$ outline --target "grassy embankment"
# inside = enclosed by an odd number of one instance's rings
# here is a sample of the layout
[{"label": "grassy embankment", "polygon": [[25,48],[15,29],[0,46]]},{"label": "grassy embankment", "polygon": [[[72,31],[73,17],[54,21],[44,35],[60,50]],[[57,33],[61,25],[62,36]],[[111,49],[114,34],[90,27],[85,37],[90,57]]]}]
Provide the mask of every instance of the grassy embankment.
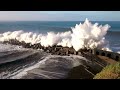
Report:
[{"label": "grassy embankment", "polygon": [[104,68],[103,69],[100,73],[96,74],[94,78],[92,79],[120,79],[120,62],[118,62],[114,64],[111,64],[107,66]]}]

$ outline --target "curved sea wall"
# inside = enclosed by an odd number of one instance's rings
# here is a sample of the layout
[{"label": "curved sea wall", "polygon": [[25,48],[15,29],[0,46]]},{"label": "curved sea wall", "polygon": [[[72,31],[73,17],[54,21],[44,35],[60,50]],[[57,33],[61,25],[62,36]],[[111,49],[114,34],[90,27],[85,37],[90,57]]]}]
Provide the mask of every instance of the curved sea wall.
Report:
[{"label": "curved sea wall", "polygon": [[98,55],[107,57],[117,61],[120,61],[120,54],[114,52],[106,51],[98,49],[94,49],[89,51],[94,55]]},{"label": "curved sea wall", "polygon": [[98,49],[89,49],[83,48],[85,49],[79,49],[81,50],[77,51],[72,47],[64,47],[60,45],[57,45],[45,47],[43,46],[39,43],[36,44],[26,43],[23,41],[21,41],[21,42],[15,39],[11,39],[8,41],[1,42],[6,44],[9,43],[7,44],[17,45],[21,46],[25,48],[40,49],[41,49],[46,52],[49,53],[56,55],[68,55],[72,54],[77,55],[85,55],[84,52],[90,53],[96,56],[97,55],[108,57],[114,60],[119,61],[120,61],[120,54],[114,52],[106,51]]},{"label": "curved sea wall", "polygon": [[68,48],[70,47],[62,47],[61,45],[57,45],[45,47],[43,46],[39,43],[36,44],[26,43],[23,41],[21,41],[21,42],[15,39],[10,39],[12,40],[2,42],[2,43],[7,44],[17,45],[21,46],[25,48],[39,49],[41,49],[45,51],[45,52],[54,54],[55,55],[67,55],[71,54],[78,55],[79,54],[80,56],[81,53],[77,51],[74,51],[76,50],[72,47]]}]

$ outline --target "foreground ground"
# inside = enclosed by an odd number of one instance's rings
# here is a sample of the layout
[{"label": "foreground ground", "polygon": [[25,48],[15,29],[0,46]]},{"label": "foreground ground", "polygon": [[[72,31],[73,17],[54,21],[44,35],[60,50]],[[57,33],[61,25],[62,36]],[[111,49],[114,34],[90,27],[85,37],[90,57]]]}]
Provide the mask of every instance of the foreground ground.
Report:
[{"label": "foreground ground", "polygon": [[93,78],[96,79],[120,79],[120,62],[118,62],[107,66],[99,73]]}]

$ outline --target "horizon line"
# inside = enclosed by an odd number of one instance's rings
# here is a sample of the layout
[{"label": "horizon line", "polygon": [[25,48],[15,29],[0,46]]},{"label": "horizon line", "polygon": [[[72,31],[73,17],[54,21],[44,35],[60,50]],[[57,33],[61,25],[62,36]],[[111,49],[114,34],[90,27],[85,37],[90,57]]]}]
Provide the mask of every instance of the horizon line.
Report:
[{"label": "horizon line", "polygon": [[[0,22],[3,22],[4,21],[4,22],[7,22],[7,21],[41,21],[41,20],[0,20]],[[102,21],[102,20],[89,20],[91,22],[91,21]],[[67,20],[67,21],[78,21],[78,20]],[[112,20],[103,20],[103,21],[112,21]],[[53,20],[53,22],[57,22],[57,21]],[[47,21],[47,20],[42,20],[42,21]],[[80,20],[80,21],[85,21],[85,20]],[[52,22],[52,20],[48,20],[48,21],[51,21]],[[58,21],[62,21],[62,20],[58,20]],[[115,21],[114,19],[113,21]],[[64,20],[63,20],[64,21]]]}]

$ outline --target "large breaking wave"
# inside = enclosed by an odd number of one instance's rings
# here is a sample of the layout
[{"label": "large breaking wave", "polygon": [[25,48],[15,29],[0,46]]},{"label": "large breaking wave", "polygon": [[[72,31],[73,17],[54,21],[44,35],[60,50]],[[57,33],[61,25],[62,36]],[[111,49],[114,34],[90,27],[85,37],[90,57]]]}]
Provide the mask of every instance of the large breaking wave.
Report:
[{"label": "large breaking wave", "polygon": [[68,47],[73,47],[77,52],[79,49],[86,48],[98,48],[108,50],[109,46],[109,42],[107,40],[106,42],[105,36],[110,27],[108,24],[104,25],[105,26],[99,25],[97,24],[99,23],[92,24],[87,18],[84,23],[76,24],[76,26],[71,28],[73,30],[68,30],[70,31],[59,33],[61,32],[56,33],[52,32],[48,32],[47,34],[42,34],[30,32],[24,32],[23,30],[17,31],[10,32],[12,31],[10,31],[0,34],[0,41],[4,41],[12,39],[17,39],[19,41],[26,41],[24,42],[34,44],[37,43],[41,43],[41,45],[46,47],[49,46],[58,45],[62,45],[63,47],[67,46]]}]

